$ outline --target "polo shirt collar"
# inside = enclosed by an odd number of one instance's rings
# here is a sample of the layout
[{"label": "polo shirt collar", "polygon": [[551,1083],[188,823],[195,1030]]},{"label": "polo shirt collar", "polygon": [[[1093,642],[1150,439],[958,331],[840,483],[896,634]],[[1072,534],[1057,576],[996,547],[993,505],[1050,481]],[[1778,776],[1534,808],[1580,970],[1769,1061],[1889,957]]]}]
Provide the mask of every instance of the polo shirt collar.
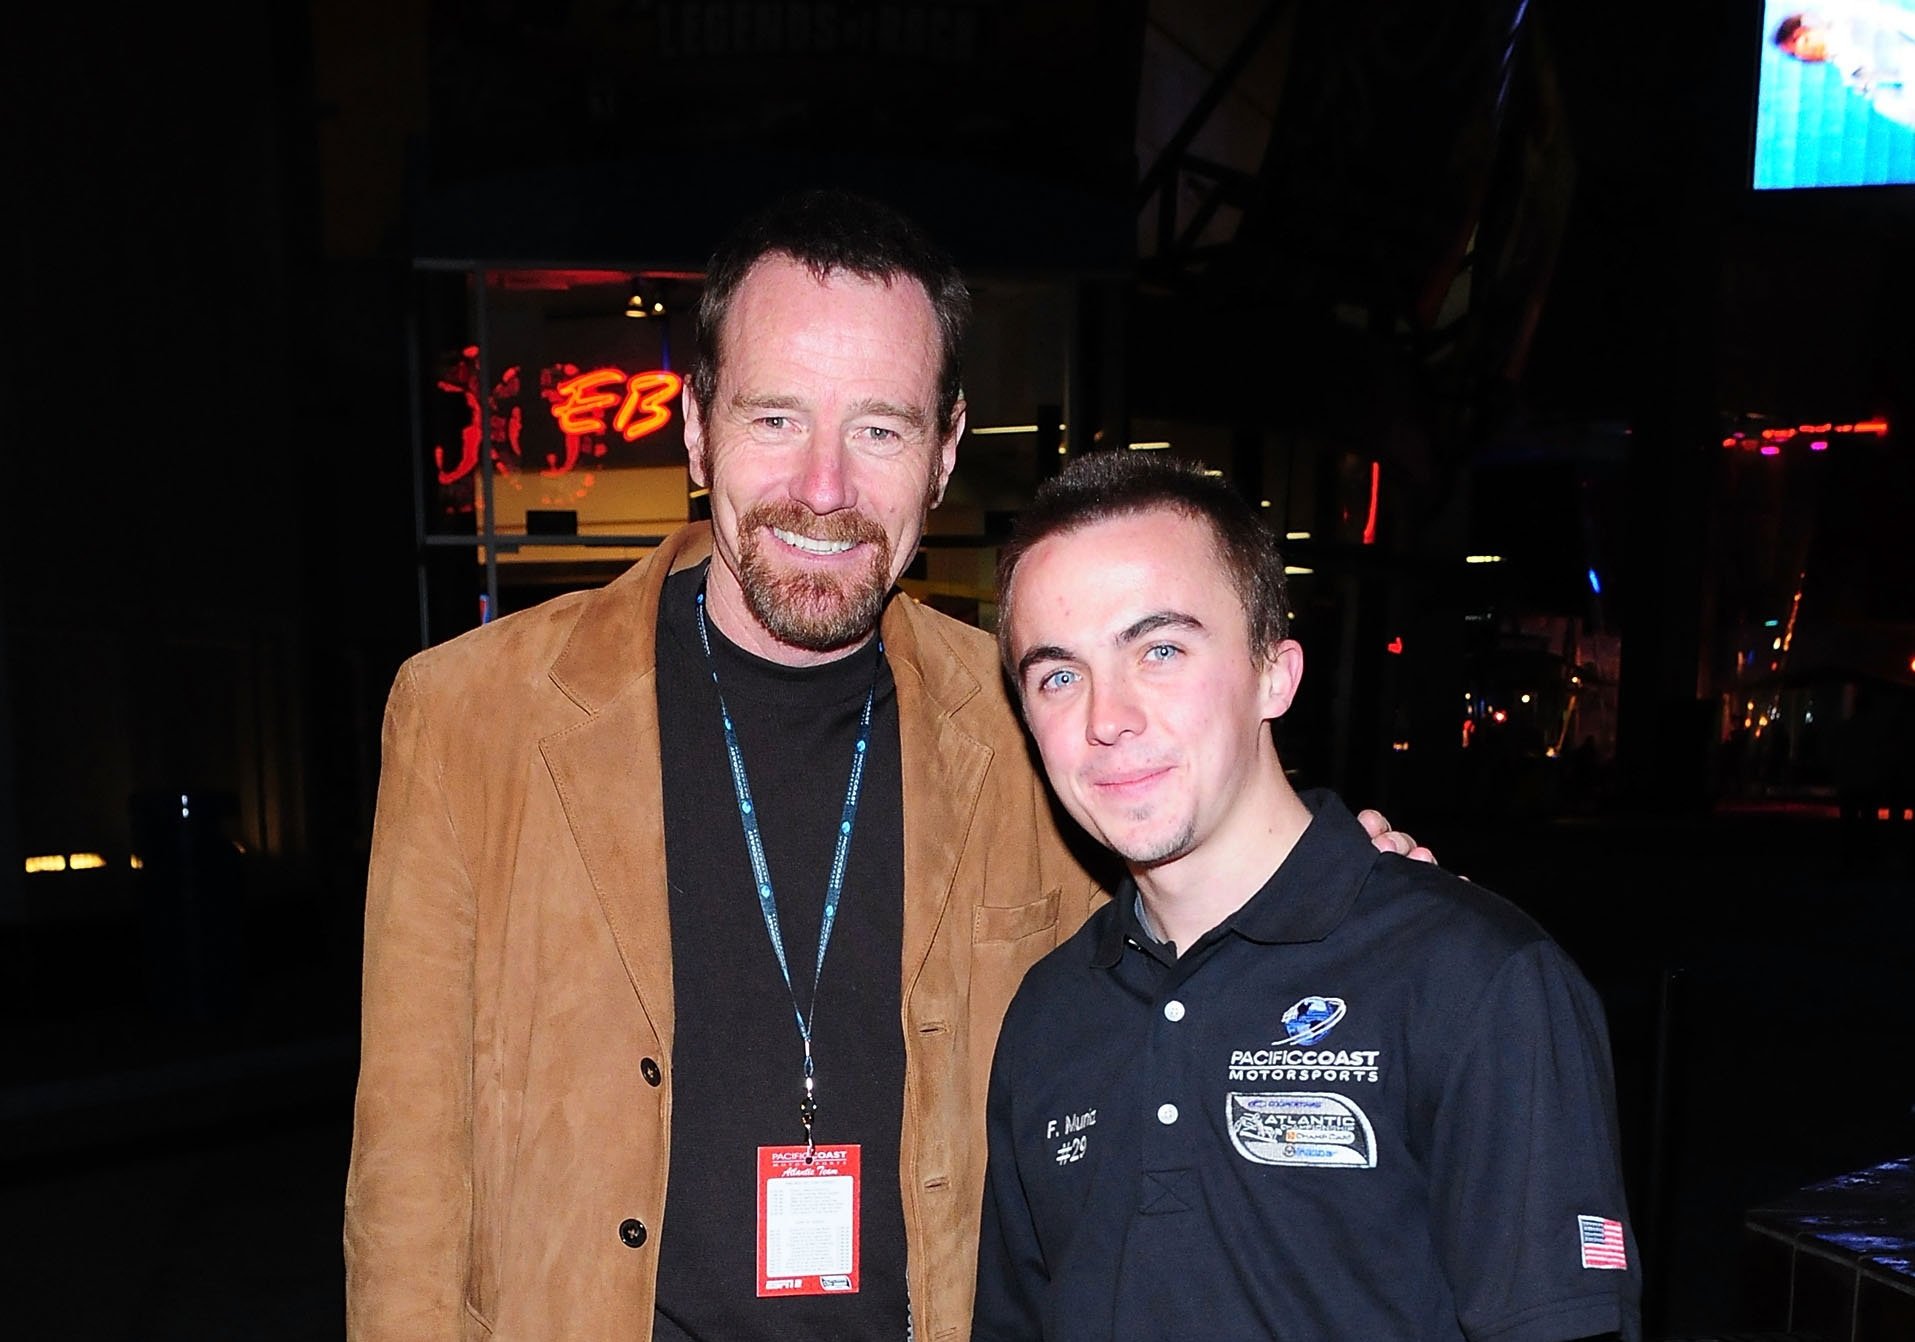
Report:
[{"label": "polo shirt collar", "polygon": [[[1299,796],[1313,817],[1289,854],[1254,896],[1205,938],[1206,942],[1229,932],[1263,944],[1303,943],[1323,940],[1345,919],[1380,855],[1342,801],[1327,789],[1310,789]],[[1144,943],[1156,941],[1138,919],[1136,882],[1127,874],[1113,892],[1113,917],[1106,919],[1092,947],[1091,965],[1107,969],[1117,965],[1127,939]]]}]

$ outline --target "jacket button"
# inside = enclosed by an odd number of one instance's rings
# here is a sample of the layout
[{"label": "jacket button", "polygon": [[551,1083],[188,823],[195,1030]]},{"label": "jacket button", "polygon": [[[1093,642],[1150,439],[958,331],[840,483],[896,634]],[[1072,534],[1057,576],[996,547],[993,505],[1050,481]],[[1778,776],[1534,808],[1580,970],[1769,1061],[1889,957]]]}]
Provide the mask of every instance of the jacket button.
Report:
[{"label": "jacket button", "polygon": [[649,1085],[656,1087],[660,1085],[662,1078],[662,1072],[656,1061],[648,1056],[641,1060],[639,1069],[643,1078]]},{"label": "jacket button", "polygon": [[618,1230],[620,1239],[626,1246],[634,1249],[642,1246],[647,1240],[648,1232],[643,1222],[635,1218],[628,1218],[621,1223]]}]

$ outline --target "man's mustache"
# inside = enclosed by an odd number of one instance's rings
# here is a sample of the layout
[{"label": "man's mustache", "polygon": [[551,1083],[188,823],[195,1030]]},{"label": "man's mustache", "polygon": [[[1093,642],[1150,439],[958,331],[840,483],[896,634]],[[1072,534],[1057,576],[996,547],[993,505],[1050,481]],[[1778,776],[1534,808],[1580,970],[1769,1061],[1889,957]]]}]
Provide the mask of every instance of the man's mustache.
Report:
[{"label": "man's mustache", "polygon": [[889,538],[878,523],[861,512],[851,510],[818,515],[794,500],[755,504],[740,516],[739,527],[741,532],[772,528],[795,533],[819,540],[888,545]]}]

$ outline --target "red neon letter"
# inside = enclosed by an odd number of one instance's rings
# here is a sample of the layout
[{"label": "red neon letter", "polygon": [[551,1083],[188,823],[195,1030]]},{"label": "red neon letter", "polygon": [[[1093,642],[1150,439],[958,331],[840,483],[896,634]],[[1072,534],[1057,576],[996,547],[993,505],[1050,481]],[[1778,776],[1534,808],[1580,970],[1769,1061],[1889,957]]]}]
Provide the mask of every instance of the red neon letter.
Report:
[{"label": "red neon letter", "polygon": [[620,398],[612,392],[599,390],[624,380],[625,375],[618,368],[608,367],[593,370],[559,383],[555,389],[559,396],[552,404],[551,411],[562,432],[569,435],[604,433],[606,425],[598,413],[618,403]]},{"label": "red neon letter", "polygon": [[671,410],[665,403],[679,393],[683,378],[671,371],[655,370],[632,375],[628,384],[628,394],[613,420],[613,426],[629,441],[651,434],[670,422]]},{"label": "red neon letter", "polygon": [[461,429],[461,450],[458,464],[449,470],[445,466],[443,445],[434,445],[434,456],[438,482],[442,485],[453,483],[471,471],[478,464],[483,416],[478,396],[477,363],[478,349],[475,345],[464,347],[460,360],[448,374],[439,378],[436,383],[438,389],[461,395],[469,413],[469,420]]}]

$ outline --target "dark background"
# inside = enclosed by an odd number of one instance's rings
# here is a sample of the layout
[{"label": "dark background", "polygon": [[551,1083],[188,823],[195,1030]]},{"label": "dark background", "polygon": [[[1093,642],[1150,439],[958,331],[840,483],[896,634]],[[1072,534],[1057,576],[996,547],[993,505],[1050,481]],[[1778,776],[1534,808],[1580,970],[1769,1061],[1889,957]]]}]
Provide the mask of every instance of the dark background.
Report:
[{"label": "dark background", "polygon": [[[1720,0],[1647,12],[1577,4],[1049,3],[353,3],[111,12],[39,5],[12,20],[4,82],[10,148],[0,587],[0,1270],[33,1338],[321,1338],[342,1329],[338,1228],[354,1063],[359,921],[384,689],[420,638],[409,341],[419,258],[579,265],[634,258],[693,269],[739,212],[787,185],[840,182],[896,200],[975,270],[1072,277],[1078,296],[1073,424],[1117,436],[1134,420],[1200,418],[1236,445],[1222,465],[1249,496],[1270,489],[1273,434],[1325,478],[1375,459],[1385,474],[1377,545],[1299,544],[1321,577],[1302,619],[1319,712],[1286,728],[1286,760],[1432,842],[1446,864],[1522,902],[1579,957],[1610,1008],[1631,1189],[1657,1336],[1770,1324],[1742,1271],[1744,1214],[1806,1183],[1911,1152],[1908,757],[1915,619],[1907,541],[1915,203],[1909,188],[1756,197],[1746,190],[1758,5]],[[1614,736],[1579,764],[1454,745],[1456,690],[1474,691],[1524,618],[1608,640]],[[1722,654],[1749,616],[1785,608],[1798,589],[1804,616],[1787,692],[1867,731],[1879,787],[1856,804],[1839,770],[1772,758],[1719,720],[1741,689]],[[1733,429],[1878,417],[1891,432],[1773,461],[1720,446]],[[106,846],[115,870],[22,876],[21,856]],[[1508,557],[1493,575],[1458,562],[1478,550]],[[1215,83],[1217,115],[1178,135]]]}]

